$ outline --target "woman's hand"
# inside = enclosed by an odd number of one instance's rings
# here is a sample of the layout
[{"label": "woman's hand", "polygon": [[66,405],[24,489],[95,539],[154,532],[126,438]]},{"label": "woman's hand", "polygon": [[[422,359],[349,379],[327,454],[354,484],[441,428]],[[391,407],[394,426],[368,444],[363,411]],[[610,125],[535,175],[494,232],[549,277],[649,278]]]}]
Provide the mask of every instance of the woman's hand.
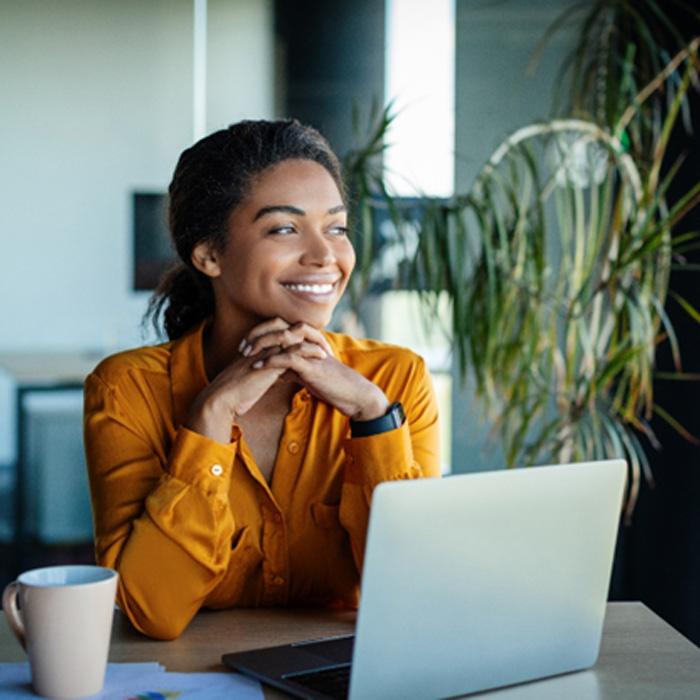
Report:
[{"label": "woman's hand", "polygon": [[320,347],[328,355],[332,355],[332,349],[323,335],[319,330],[305,323],[290,324],[280,318],[274,318],[253,328],[241,342],[238,349],[244,356],[251,357],[266,350],[275,348],[279,351],[306,343],[313,343]]},{"label": "woman's hand", "polygon": [[[229,443],[231,436],[231,429],[237,418],[249,411],[270,388],[287,370],[282,367],[272,367],[261,370],[253,365],[281,351],[281,346],[268,343],[261,350],[257,350],[255,355],[247,353],[236,360],[219,373],[209,385],[202,390],[193,403],[186,425],[189,429],[223,443]],[[295,352],[309,361],[326,357],[326,351],[316,343],[303,342],[295,344]],[[283,326],[290,327],[287,323],[278,318],[255,327],[250,334],[259,334],[261,329],[272,333],[284,330]]]},{"label": "woman's hand", "polygon": [[[314,396],[338,409],[347,416],[356,420],[370,420],[385,414],[389,403],[381,389],[357,372],[336,359],[323,334],[317,329],[305,323],[290,325],[280,319],[274,319],[253,329],[242,342],[240,348],[245,356],[254,360],[250,365],[252,370],[263,373],[279,372],[278,377],[293,379],[306,387]],[[314,352],[314,347],[323,353]]]}]

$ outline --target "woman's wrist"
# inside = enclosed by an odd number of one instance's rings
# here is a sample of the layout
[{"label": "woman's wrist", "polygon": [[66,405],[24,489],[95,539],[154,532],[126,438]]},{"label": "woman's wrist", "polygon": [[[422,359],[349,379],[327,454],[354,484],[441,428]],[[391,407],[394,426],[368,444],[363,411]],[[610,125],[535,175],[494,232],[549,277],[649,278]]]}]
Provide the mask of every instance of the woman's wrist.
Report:
[{"label": "woman's wrist", "polygon": [[192,407],[186,424],[187,428],[204,436],[224,444],[229,444],[235,415],[227,405],[218,400],[216,396],[195,401]]},{"label": "woman's wrist", "polygon": [[405,414],[402,406],[400,402],[393,402],[384,414],[376,418],[362,421],[350,420],[351,437],[356,438],[360,438],[367,437],[393,431],[402,426],[405,421]]},{"label": "woman's wrist", "polygon": [[376,386],[376,392],[372,392],[364,401],[357,411],[350,416],[351,420],[356,421],[367,421],[375,419],[384,415],[389,407],[389,401],[382,391]]}]

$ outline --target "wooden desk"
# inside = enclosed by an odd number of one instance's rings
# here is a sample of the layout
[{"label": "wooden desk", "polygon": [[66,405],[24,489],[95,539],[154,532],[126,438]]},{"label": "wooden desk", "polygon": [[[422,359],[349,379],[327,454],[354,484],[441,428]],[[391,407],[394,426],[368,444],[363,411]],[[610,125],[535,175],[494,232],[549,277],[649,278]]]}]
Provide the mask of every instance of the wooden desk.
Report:
[{"label": "wooden desk", "polygon": [[[610,700],[660,700],[697,700],[700,696],[700,650],[640,603],[612,603],[608,605],[600,660],[592,670],[473,696],[490,700]],[[115,662],[158,661],[171,671],[221,671],[221,653],[285,643],[309,638],[351,633],[354,626],[354,613],[311,610],[280,610],[235,610],[200,613],[181,637],[174,642],[158,642],[150,640],[133,631],[120,613],[116,615],[110,660]],[[25,657],[4,621],[0,622],[0,661],[18,661]],[[266,688],[266,699],[280,699],[288,696]]]}]

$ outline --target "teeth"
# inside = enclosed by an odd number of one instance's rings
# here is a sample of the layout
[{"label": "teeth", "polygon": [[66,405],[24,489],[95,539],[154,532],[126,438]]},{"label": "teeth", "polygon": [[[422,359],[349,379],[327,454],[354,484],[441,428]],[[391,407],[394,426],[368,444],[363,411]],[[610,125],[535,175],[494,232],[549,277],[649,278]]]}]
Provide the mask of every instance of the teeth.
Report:
[{"label": "teeth", "polygon": [[333,289],[334,284],[285,284],[284,286],[290,290],[297,291],[308,292],[318,294],[329,294]]}]

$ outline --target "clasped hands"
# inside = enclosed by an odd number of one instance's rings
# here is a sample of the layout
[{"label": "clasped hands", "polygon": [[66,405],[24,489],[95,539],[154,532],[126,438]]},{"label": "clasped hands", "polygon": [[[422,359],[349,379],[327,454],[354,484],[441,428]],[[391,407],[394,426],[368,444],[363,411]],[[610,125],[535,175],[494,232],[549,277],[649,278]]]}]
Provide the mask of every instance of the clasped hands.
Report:
[{"label": "clasped hands", "polygon": [[332,406],[354,420],[370,420],[385,414],[389,403],[381,389],[356,371],[338,360],[320,330],[305,323],[290,324],[279,317],[264,322],[251,329],[240,343],[237,358],[221,371],[199,395],[193,404],[188,424],[192,429],[227,443],[231,425],[236,422],[236,418],[247,413],[278,380],[296,381],[318,399]]}]

